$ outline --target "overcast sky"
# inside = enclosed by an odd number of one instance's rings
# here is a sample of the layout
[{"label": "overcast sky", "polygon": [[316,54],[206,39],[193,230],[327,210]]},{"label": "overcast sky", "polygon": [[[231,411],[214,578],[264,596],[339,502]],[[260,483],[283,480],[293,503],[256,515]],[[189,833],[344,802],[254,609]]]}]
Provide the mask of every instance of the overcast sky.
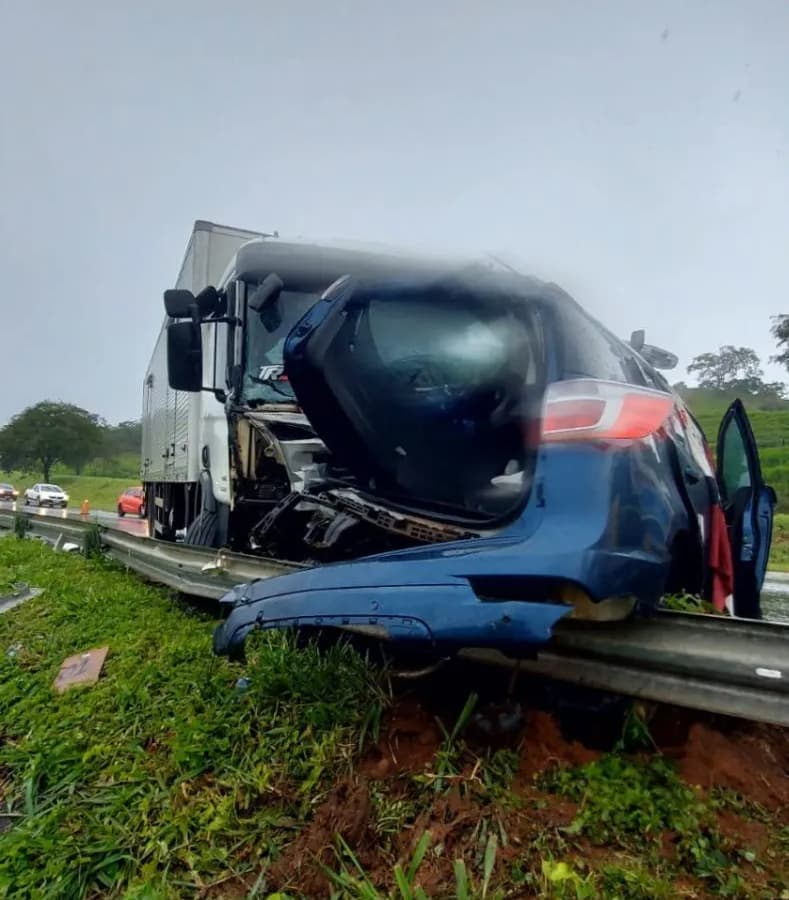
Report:
[{"label": "overcast sky", "polygon": [[[683,369],[693,355],[728,342],[754,347],[765,362],[773,350],[769,316],[789,310],[789,2],[723,0],[662,2],[527,2],[237,2],[8,0],[0,10],[0,256],[3,278],[0,333],[0,423],[27,405],[46,398],[74,402],[115,421],[140,416],[142,378],[163,314],[160,294],[176,277],[194,219],[315,238],[336,237],[506,253],[543,278],[557,281],[622,337],[643,326],[648,340],[679,353]],[[765,365],[770,377],[784,379],[782,370]]]}]

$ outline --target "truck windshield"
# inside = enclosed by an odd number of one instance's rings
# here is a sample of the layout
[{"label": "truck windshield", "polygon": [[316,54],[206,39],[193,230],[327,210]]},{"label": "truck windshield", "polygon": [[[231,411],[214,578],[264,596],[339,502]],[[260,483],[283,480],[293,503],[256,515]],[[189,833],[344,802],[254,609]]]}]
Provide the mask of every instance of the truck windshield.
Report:
[{"label": "truck windshield", "polygon": [[[245,343],[245,357],[242,401],[254,403],[295,403],[295,394],[283,374],[283,347],[288,334],[299,320],[319,299],[319,294],[283,291],[274,307],[267,310],[261,315],[253,310],[248,310]],[[247,297],[251,294],[256,285],[249,284],[247,288]]]}]

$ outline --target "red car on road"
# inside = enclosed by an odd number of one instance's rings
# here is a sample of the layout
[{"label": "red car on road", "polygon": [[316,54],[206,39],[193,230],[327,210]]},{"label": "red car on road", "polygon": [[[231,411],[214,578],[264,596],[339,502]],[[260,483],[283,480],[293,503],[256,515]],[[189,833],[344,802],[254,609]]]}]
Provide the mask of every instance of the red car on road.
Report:
[{"label": "red car on road", "polygon": [[122,517],[127,514],[137,515],[142,518],[146,515],[144,500],[144,490],[140,487],[131,487],[122,493],[118,499],[117,510],[119,516]]},{"label": "red car on road", "polygon": [[18,497],[18,492],[11,484],[5,483],[0,483],[0,500],[11,501],[15,501]]}]

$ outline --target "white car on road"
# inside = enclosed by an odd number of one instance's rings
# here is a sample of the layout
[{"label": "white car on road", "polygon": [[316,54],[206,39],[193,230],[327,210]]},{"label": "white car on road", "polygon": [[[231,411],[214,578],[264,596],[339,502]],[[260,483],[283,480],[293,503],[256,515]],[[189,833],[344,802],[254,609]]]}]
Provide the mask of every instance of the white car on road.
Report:
[{"label": "white car on road", "polygon": [[69,496],[59,485],[39,483],[24,491],[24,503],[27,505],[36,505],[42,507],[68,507]]}]

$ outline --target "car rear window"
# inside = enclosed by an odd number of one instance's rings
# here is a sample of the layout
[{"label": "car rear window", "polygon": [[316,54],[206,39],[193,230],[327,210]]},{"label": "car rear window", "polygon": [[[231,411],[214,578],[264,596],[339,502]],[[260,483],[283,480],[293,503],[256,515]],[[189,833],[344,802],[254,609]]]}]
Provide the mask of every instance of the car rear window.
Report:
[{"label": "car rear window", "polygon": [[541,308],[538,303],[498,291],[490,294],[476,285],[472,288],[451,286],[368,294],[363,312],[348,327],[351,354],[326,360],[326,375],[379,470],[375,490],[418,503],[426,502],[472,513],[474,518],[496,519],[522,503],[529,491],[539,433],[538,425],[546,374]]},{"label": "car rear window", "polygon": [[577,307],[568,305],[560,310],[563,376],[567,379],[589,377],[603,380],[633,384],[641,386],[650,386],[634,352],[612,335],[600,324]]}]

